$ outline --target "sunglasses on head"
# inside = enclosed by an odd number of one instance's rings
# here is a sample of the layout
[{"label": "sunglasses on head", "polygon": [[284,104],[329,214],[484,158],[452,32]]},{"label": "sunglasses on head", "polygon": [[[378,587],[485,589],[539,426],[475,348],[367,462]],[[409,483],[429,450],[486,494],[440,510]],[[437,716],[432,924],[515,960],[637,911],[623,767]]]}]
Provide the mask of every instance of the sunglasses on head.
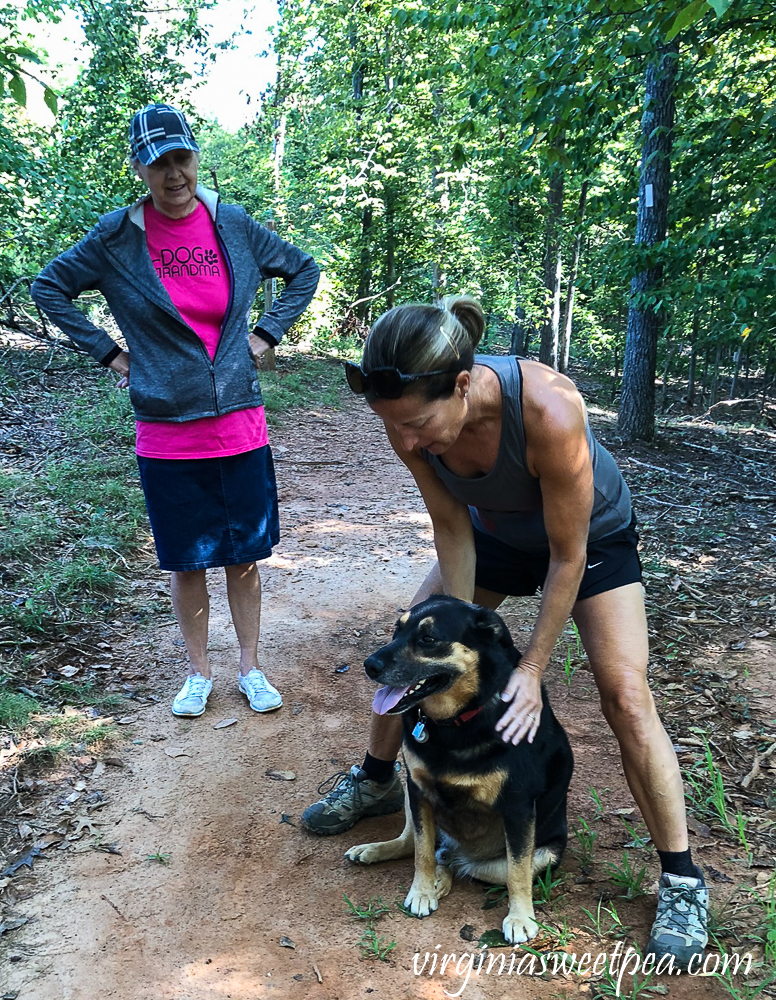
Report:
[{"label": "sunglasses on head", "polygon": [[420,379],[437,375],[452,374],[458,374],[460,369],[451,369],[425,372],[413,374],[404,374],[394,367],[378,367],[367,373],[357,364],[350,362],[345,362],[345,368],[346,378],[350,389],[356,394],[363,394],[369,392],[380,398],[387,399],[396,399],[400,398],[407,386]]}]

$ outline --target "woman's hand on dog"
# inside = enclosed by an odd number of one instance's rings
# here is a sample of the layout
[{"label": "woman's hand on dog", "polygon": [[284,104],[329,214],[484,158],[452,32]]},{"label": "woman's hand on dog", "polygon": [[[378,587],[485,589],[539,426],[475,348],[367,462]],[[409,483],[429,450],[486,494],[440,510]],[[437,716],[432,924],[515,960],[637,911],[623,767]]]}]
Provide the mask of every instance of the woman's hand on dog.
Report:
[{"label": "woman's hand on dog", "polygon": [[511,702],[497,722],[495,727],[505,741],[517,744],[526,737],[529,743],[533,742],[539,727],[542,707],[541,680],[541,671],[535,666],[522,663],[514,670],[501,696],[503,701]]}]

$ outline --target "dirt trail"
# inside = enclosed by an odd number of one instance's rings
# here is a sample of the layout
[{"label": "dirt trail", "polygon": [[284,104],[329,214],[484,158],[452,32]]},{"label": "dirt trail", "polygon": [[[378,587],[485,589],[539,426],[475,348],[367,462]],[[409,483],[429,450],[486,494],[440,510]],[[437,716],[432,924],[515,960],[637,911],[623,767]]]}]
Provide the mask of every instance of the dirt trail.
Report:
[{"label": "dirt trail", "polygon": [[[324,778],[362,759],[372,690],[362,671],[363,656],[383,639],[431,562],[432,540],[419,495],[405,471],[389,455],[380,424],[351,401],[344,410],[308,413],[272,436],[277,453],[284,539],[264,568],[263,665],[284,696],[285,706],[276,715],[254,716],[235,686],[236,662],[221,573],[213,572],[211,645],[216,682],[206,715],[198,720],[175,720],[168,707],[185,669],[176,628],[167,626],[128,639],[126,650],[114,648],[115,658],[159,664],[146,681],[160,701],[140,708],[128,742],[110,752],[123,766],[90,765],[83,775],[87,792],[102,791],[108,805],[90,814],[96,833],[48,855],[25,880],[27,926],[13,933],[0,991],[23,1000],[257,1000],[261,998],[441,998],[463,985],[460,975],[413,975],[415,952],[459,953],[476,948],[458,934],[468,924],[476,936],[501,924],[504,906],[483,912],[484,887],[458,882],[435,916],[421,922],[394,912],[377,922],[377,934],[397,944],[386,962],[362,959],[357,944],[365,928],[347,913],[342,893],[361,904],[380,896],[392,904],[412,879],[408,860],[365,870],[345,863],[342,852],[352,843],[395,835],[402,817],[368,821],[342,837],[318,839],[300,830],[299,816]],[[591,815],[590,786],[606,790],[609,811],[631,807],[615,743],[600,717],[589,674],[580,672],[569,691],[556,670],[549,684],[556,711],[568,728],[577,759],[569,816]],[[605,860],[620,860],[624,833],[614,823],[601,825],[593,880],[574,882],[578,864],[569,856],[566,894],[553,913],[578,929],[573,951],[602,950],[594,938],[580,931],[582,905],[594,911],[605,881]],[[591,991],[583,979],[473,976],[463,995],[471,1000],[512,996],[547,997]],[[648,898],[616,905],[642,945],[654,902]],[[675,997],[722,997],[716,981],[683,979],[668,984]],[[526,601],[506,614],[518,642],[534,606]],[[294,781],[272,780],[266,771],[294,771]],[[157,851],[170,856],[166,865],[146,859]],[[214,724],[231,717],[238,722],[220,730]]]}]

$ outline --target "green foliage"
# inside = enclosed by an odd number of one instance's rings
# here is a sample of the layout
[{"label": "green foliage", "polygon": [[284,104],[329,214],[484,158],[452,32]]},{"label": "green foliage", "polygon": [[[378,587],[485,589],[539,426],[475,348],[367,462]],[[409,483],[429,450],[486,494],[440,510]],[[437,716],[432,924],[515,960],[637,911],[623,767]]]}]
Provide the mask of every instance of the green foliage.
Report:
[{"label": "green foliage", "polygon": [[595,847],[595,843],[598,837],[598,832],[591,829],[589,825],[581,815],[578,819],[578,826],[573,831],[578,845],[574,852],[578,859],[581,871],[586,874],[590,871],[593,861]]},{"label": "green foliage", "polygon": [[[127,129],[131,113],[153,100],[178,101],[190,76],[179,61],[184,49],[203,49],[207,40],[197,22],[198,12],[211,4],[206,0],[190,0],[166,11],[152,11],[144,0],[31,0],[25,5],[0,8],[0,82],[7,81],[9,98],[0,93],[0,284],[4,285],[23,275],[34,275],[48,259],[70,246],[96,222],[98,215],[135,199],[141,191],[127,160]],[[58,96],[44,83],[44,100],[57,119],[52,130],[35,126],[18,109],[26,100],[24,80],[39,80],[27,66],[41,64],[41,58],[25,44],[15,44],[29,28],[21,18],[57,21],[65,10],[77,14],[90,58],[74,84]]]},{"label": "green foliage", "polygon": [[544,872],[535,876],[533,886],[533,893],[534,901],[538,904],[548,904],[551,900],[553,890],[563,885],[565,881],[565,875],[562,873],[555,874],[549,865]]},{"label": "green foliage", "polygon": [[24,695],[8,691],[0,691],[0,730],[18,730],[27,725],[31,716],[36,710],[38,706],[34,700]]},{"label": "green foliage", "polygon": [[604,906],[603,901],[599,899],[595,913],[586,908],[582,908],[583,912],[588,916],[592,932],[599,938],[613,937],[618,940],[626,937],[631,927],[624,925],[613,903],[608,906]]},{"label": "green foliage", "polygon": [[622,865],[618,866],[612,863],[608,863],[609,876],[612,881],[624,891],[624,895],[629,899],[635,899],[647,894],[644,882],[647,876],[646,867],[643,865],[638,869],[626,850],[623,854]]},{"label": "green foliage", "polygon": [[355,903],[343,892],[343,897],[350,915],[361,921],[365,921],[367,925],[358,944],[363,958],[377,958],[382,961],[387,961],[389,953],[396,947],[396,942],[381,936],[375,930],[375,923],[383,916],[391,912],[390,905],[385,904],[381,897],[372,899],[364,906]]},{"label": "green foliage", "polygon": [[340,401],[344,383],[343,368],[337,363],[309,360],[300,370],[290,372],[270,371],[260,373],[260,379],[267,418],[269,425],[277,423],[279,413],[298,407],[319,406],[323,405],[336,406]]},{"label": "green foliage", "polygon": [[[284,0],[274,35],[280,71],[268,93],[249,93],[256,119],[233,135],[213,123],[199,123],[203,177],[262,221],[274,220],[281,235],[304,244],[325,267],[321,305],[299,327],[294,336],[329,352],[358,343],[375,316],[395,303],[465,291],[483,298],[491,341],[533,353],[548,308],[547,252],[555,243],[562,263],[562,295],[570,291],[569,266],[578,237],[581,247],[573,307],[572,356],[611,376],[613,398],[621,378],[628,307],[660,317],[663,333],[654,348],[657,368],[671,357],[676,378],[696,370],[687,409],[706,407],[729,389],[721,379],[742,363],[763,384],[776,370],[776,252],[773,247],[776,206],[769,194],[776,157],[776,66],[771,54],[776,12],[758,0],[671,0],[667,3],[547,4],[545,0],[372,2],[366,6]],[[84,233],[102,212],[132,200],[141,190],[125,157],[129,114],[151,99],[184,103],[192,82],[180,62],[184,50],[209,56],[208,41],[197,19],[205,0],[158,10],[143,0],[32,0],[0,11],[0,206],[0,285],[29,274]],[[635,242],[645,70],[672,37],[679,49],[667,238],[653,245]],[[66,12],[78,14],[88,58],[76,82],[58,96],[55,127],[41,130],[20,113],[21,83],[47,79],[48,68],[29,40],[21,16],[54,22]],[[646,270],[657,277],[631,297],[631,278]],[[559,194],[556,217],[547,199],[551,180]],[[583,216],[577,209],[582,189],[588,192]]]},{"label": "green foliage", "polygon": [[155,853],[149,854],[145,857],[146,862],[150,862],[165,866],[169,865],[172,859],[172,854],[158,849]]}]

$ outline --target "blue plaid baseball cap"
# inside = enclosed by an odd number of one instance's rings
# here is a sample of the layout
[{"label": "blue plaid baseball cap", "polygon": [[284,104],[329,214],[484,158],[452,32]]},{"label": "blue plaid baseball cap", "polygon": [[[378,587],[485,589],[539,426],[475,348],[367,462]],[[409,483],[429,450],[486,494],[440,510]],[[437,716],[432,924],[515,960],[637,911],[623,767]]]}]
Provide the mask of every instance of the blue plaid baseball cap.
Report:
[{"label": "blue plaid baseball cap", "polygon": [[176,149],[188,149],[199,153],[199,147],[182,112],[166,104],[156,103],[143,108],[134,115],[129,128],[130,156],[147,166],[169,151]]}]

